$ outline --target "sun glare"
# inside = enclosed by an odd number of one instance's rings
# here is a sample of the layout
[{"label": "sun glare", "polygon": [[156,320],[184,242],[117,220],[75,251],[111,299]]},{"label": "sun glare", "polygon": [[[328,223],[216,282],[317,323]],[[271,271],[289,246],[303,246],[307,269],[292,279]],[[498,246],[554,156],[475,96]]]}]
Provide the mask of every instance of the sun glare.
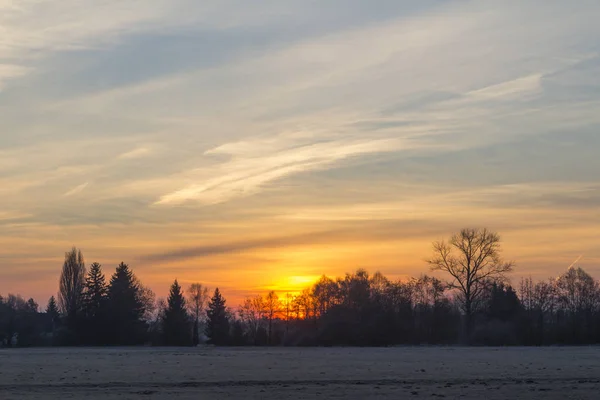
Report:
[{"label": "sun glare", "polygon": [[318,276],[298,275],[283,277],[275,282],[271,285],[266,288],[269,290],[273,290],[280,293],[288,293],[293,295],[300,293],[303,289],[311,287],[318,279]]},{"label": "sun glare", "polygon": [[288,284],[292,286],[299,287],[304,287],[309,286],[315,282],[318,278],[319,277],[313,276],[291,276],[289,277],[288,278]]}]

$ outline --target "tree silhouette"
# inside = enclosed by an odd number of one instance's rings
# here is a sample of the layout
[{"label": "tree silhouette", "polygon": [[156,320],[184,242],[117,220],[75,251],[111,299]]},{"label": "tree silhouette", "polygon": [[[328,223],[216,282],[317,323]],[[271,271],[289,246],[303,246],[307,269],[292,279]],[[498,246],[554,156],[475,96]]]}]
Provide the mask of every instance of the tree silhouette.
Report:
[{"label": "tree silhouette", "polygon": [[286,293],[284,299],[282,312],[284,316],[285,320],[285,330],[284,343],[286,342],[289,335],[289,331],[293,305],[294,296],[290,293]]},{"label": "tree silhouette", "polygon": [[86,271],[84,258],[80,250],[74,248],[69,252],[65,253],[65,257],[59,283],[59,305],[61,310],[65,317],[67,326],[76,335],[79,328],[82,309],[83,307],[83,295],[85,284],[85,277]]},{"label": "tree silhouette", "polygon": [[209,343],[217,345],[224,345],[229,343],[229,317],[226,306],[226,301],[222,295],[218,288],[216,288],[212,297],[208,304],[207,315],[206,335],[209,339]]},{"label": "tree silhouette", "polygon": [[17,339],[20,328],[20,315],[26,307],[24,299],[18,295],[8,294],[7,298],[3,302],[3,311],[2,315],[3,335],[6,345],[11,347],[16,343],[12,342]]},{"label": "tree silhouette", "polygon": [[7,298],[0,296],[0,347],[27,347],[42,344],[42,333],[46,330],[47,324],[46,315],[39,313],[37,303],[32,299],[25,301],[22,296],[18,295],[8,294]]},{"label": "tree silhouette", "polygon": [[187,303],[190,313],[193,318],[193,331],[192,335],[193,341],[193,345],[198,345],[200,340],[200,327],[201,319],[206,303],[208,300],[208,289],[200,283],[192,283],[188,289],[188,298]]},{"label": "tree silhouette", "polygon": [[190,332],[190,320],[186,310],[186,301],[177,280],[175,280],[170,289],[170,293],[167,302],[167,307],[164,312],[163,325],[163,329],[165,345],[170,346],[186,346],[192,344]]},{"label": "tree silhouette", "polygon": [[156,302],[154,309],[155,309],[154,314],[148,321],[148,333],[149,339],[153,345],[160,345],[164,344],[165,335],[164,334],[164,323],[163,323],[167,306],[167,301],[163,298],[159,298]]},{"label": "tree silhouette", "polygon": [[469,341],[472,327],[472,318],[474,307],[482,298],[487,289],[486,285],[488,285],[493,281],[504,279],[505,274],[513,270],[513,262],[503,262],[500,256],[500,238],[498,234],[484,229],[464,229],[453,235],[448,242],[442,241],[433,243],[434,255],[428,262],[433,271],[442,271],[447,273],[452,277],[448,283],[449,287],[458,290],[463,310],[465,314],[465,330],[467,342]]},{"label": "tree silhouette", "polygon": [[145,323],[143,320],[145,309],[144,305],[140,296],[140,289],[133,273],[125,263],[121,263],[117,268],[111,279],[108,291],[108,309],[110,313],[110,344],[130,345],[139,344],[143,341],[143,335],[145,328]]},{"label": "tree silhouette", "polygon": [[571,336],[579,343],[586,343],[592,340],[594,330],[592,316],[600,306],[600,288],[598,283],[586,272],[583,269],[571,267],[556,280],[555,287],[556,299],[563,311],[564,317],[569,328],[562,331],[562,336]]},{"label": "tree silhouette", "polygon": [[[504,274],[512,269],[512,264],[501,261],[498,235],[487,231],[469,229],[452,236],[449,242],[435,242],[434,256],[429,262],[432,269],[445,271],[452,278],[448,283],[428,276],[391,281],[378,271],[372,275],[361,269],[334,279],[324,276],[295,296],[286,296],[283,308],[275,292],[248,297],[234,314],[228,307],[222,293],[217,288],[207,306],[205,331],[212,343],[218,345],[343,345],[376,346],[415,344],[456,344],[466,337],[472,344],[501,345],[600,344],[600,282],[580,268],[572,267],[557,278],[535,282],[531,278],[522,280],[518,295],[506,281]],[[126,264],[120,263],[107,286],[100,264],[93,263],[85,277],[85,264],[80,251],[74,249],[66,255],[61,272],[59,299],[51,297],[44,312],[40,312],[36,301],[12,294],[0,297],[0,346],[73,345],[138,345],[143,343],[177,345],[195,344],[207,291],[201,284],[192,285],[185,296],[177,281],[172,284],[168,301],[156,298],[153,292],[142,284]],[[461,335],[460,324],[468,324]]]},{"label": "tree silhouette", "polygon": [[259,345],[258,338],[258,333],[262,326],[265,313],[265,309],[263,297],[259,295],[252,297],[247,297],[238,309],[238,314],[242,322],[243,322],[247,329],[246,335],[247,335],[250,343],[254,345]]},{"label": "tree silhouette", "polygon": [[584,269],[571,267],[556,280],[556,289],[557,299],[566,311],[574,315],[585,311],[592,310],[598,305],[600,300],[598,296],[599,290],[598,284]]},{"label": "tree silhouette", "polygon": [[59,322],[60,316],[57,304],[54,296],[51,296],[47,304],[46,310],[46,314],[47,314],[52,324],[52,330],[54,330],[57,326]]},{"label": "tree silhouette", "polygon": [[143,314],[142,318],[145,322],[149,322],[154,319],[156,308],[156,296],[154,292],[148,287],[143,285],[143,284],[134,274],[134,283],[138,290],[137,298],[143,310]]},{"label": "tree silhouette", "polygon": [[271,345],[273,344],[273,323],[274,319],[278,316],[281,311],[281,303],[278,296],[274,291],[270,291],[265,297],[264,304],[265,309],[265,313],[268,323],[268,344]]},{"label": "tree silhouette", "polygon": [[340,289],[336,282],[324,275],[314,284],[311,295],[313,297],[316,310],[319,315],[323,315],[333,306],[339,304]]},{"label": "tree silhouette", "polygon": [[84,302],[84,307],[87,312],[87,316],[92,317],[96,316],[106,300],[108,289],[102,269],[101,265],[98,263],[93,263],[90,267],[85,283]]},{"label": "tree silhouette", "polygon": [[494,346],[519,344],[519,338],[523,332],[519,328],[519,323],[523,315],[523,307],[515,291],[511,286],[501,283],[493,283],[486,295],[486,303],[476,330],[475,329],[473,341],[479,344],[494,345]]},{"label": "tree silhouette", "polygon": [[106,307],[107,303],[108,289],[100,263],[93,263],[90,267],[90,269],[86,278],[83,305],[83,309],[86,320],[87,342],[91,344],[101,344],[106,337],[105,329],[107,312]]},{"label": "tree silhouette", "polygon": [[303,318],[304,320],[308,320],[316,316],[314,312],[315,306],[315,300],[312,294],[312,292],[309,288],[305,288],[295,299],[294,304],[297,310],[297,314]]},{"label": "tree silhouette", "polygon": [[35,301],[33,298],[29,298],[26,303],[26,311],[29,312],[34,313],[38,313],[39,306]]}]

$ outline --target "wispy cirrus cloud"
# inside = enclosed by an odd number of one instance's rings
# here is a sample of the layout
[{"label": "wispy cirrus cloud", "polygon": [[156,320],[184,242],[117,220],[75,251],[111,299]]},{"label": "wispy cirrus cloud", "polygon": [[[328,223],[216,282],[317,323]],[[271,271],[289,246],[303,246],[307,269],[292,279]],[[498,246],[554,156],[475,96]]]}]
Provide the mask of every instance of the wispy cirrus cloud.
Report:
[{"label": "wispy cirrus cloud", "polygon": [[493,85],[467,93],[467,96],[482,99],[493,99],[500,98],[505,100],[517,97],[521,97],[525,94],[537,94],[542,90],[541,81],[544,74],[540,73],[529,75]]},{"label": "wispy cirrus cloud", "polygon": [[298,145],[296,140],[288,141],[284,136],[274,140],[264,140],[240,142],[226,144],[206,152],[205,155],[223,155],[231,158],[212,170],[219,176],[210,178],[202,183],[194,184],[163,196],[156,204],[161,205],[171,205],[193,200],[208,204],[220,203],[235,197],[253,195],[269,183],[291,175],[326,168],[338,162],[349,158],[387,152],[392,152],[409,148],[410,144],[407,140],[395,139],[363,140],[336,140]]},{"label": "wispy cirrus cloud", "polygon": [[148,147],[139,147],[134,149],[127,152],[121,154],[118,158],[122,160],[129,160],[143,158],[149,156],[153,154],[153,149],[152,149]]},{"label": "wispy cirrus cloud", "polygon": [[86,182],[75,187],[66,192],[63,196],[66,197],[70,197],[78,194],[82,192],[89,186],[89,182]]}]

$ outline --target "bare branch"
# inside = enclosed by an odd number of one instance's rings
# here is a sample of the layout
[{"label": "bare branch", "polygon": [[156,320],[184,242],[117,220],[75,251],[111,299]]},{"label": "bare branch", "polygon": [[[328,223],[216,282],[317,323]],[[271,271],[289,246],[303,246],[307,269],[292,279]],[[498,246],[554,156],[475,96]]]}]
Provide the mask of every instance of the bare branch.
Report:
[{"label": "bare branch", "polygon": [[480,301],[485,292],[486,285],[493,281],[505,281],[505,275],[513,270],[514,264],[510,262],[504,262],[500,255],[500,237],[497,233],[482,229],[476,229],[468,228],[452,235],[448,243],[442,241],[433,243],[433,257],[427,261],[432,271],[441,271],[447,273],[451,278],[447,283],[448,287],[458,290],[463,303],[463,308],[467,314],[467,325],[472,311],[472,305]]}]

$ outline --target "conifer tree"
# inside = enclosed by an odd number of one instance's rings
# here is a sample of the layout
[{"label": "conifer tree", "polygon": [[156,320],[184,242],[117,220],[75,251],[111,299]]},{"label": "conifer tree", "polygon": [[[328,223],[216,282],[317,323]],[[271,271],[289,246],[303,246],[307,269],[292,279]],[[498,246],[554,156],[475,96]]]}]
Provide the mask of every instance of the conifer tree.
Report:
[{"label": "conifer tree", "polygon": [[206,334],[209,339],[209,343],[217,345],[224,345],[229,343],[229,319],[226,307],[226,301],[220,292],[217,287],[208,305],[207,316]]},{"label": "conifer tree", "polygon": [[86,321],[86,342],[97,345],[103,343],[106,339],[106,322],[107,312],[106,308],[108,289],[100,263],[93,263],[90,267],[85,283],[83,307],[84,314]]},{"label": "conifer tree", "polygon": [[48,302],[46,309],[46,313],[48,316],[52,325],[51,326],[53,331],[55,330],[59,323],[60,316],[56,300],[54,296],[51,296]]},{"label": "conifer tree", "polygon": [[166,309],[164,313],[163,324],[163,329],[165,345],[170,346],[186,346],[192,343],[190,324],[190,319],[186,310],[186,301],[181,288],[176,279],[171,287]]},{"label": "conifer tree", "polygon": [[102,306],[106,299],[108,293],[108,289],[101,265],[98,263],[93,263],[90,267],[85,283],[84,302],[84,308],[88,316],[94,316]]},{"label": "conifer tree", "polygon": [[144,338],[145,324],[143,317],[145,310],[144,304],[141,300],[140,289],[136,279],[133,273],[127,264],[121,263],[117,268],[111,279],[108,291],[108,302],[110,337],[110,343],[116,345],[133,345],[142,343]]}]

